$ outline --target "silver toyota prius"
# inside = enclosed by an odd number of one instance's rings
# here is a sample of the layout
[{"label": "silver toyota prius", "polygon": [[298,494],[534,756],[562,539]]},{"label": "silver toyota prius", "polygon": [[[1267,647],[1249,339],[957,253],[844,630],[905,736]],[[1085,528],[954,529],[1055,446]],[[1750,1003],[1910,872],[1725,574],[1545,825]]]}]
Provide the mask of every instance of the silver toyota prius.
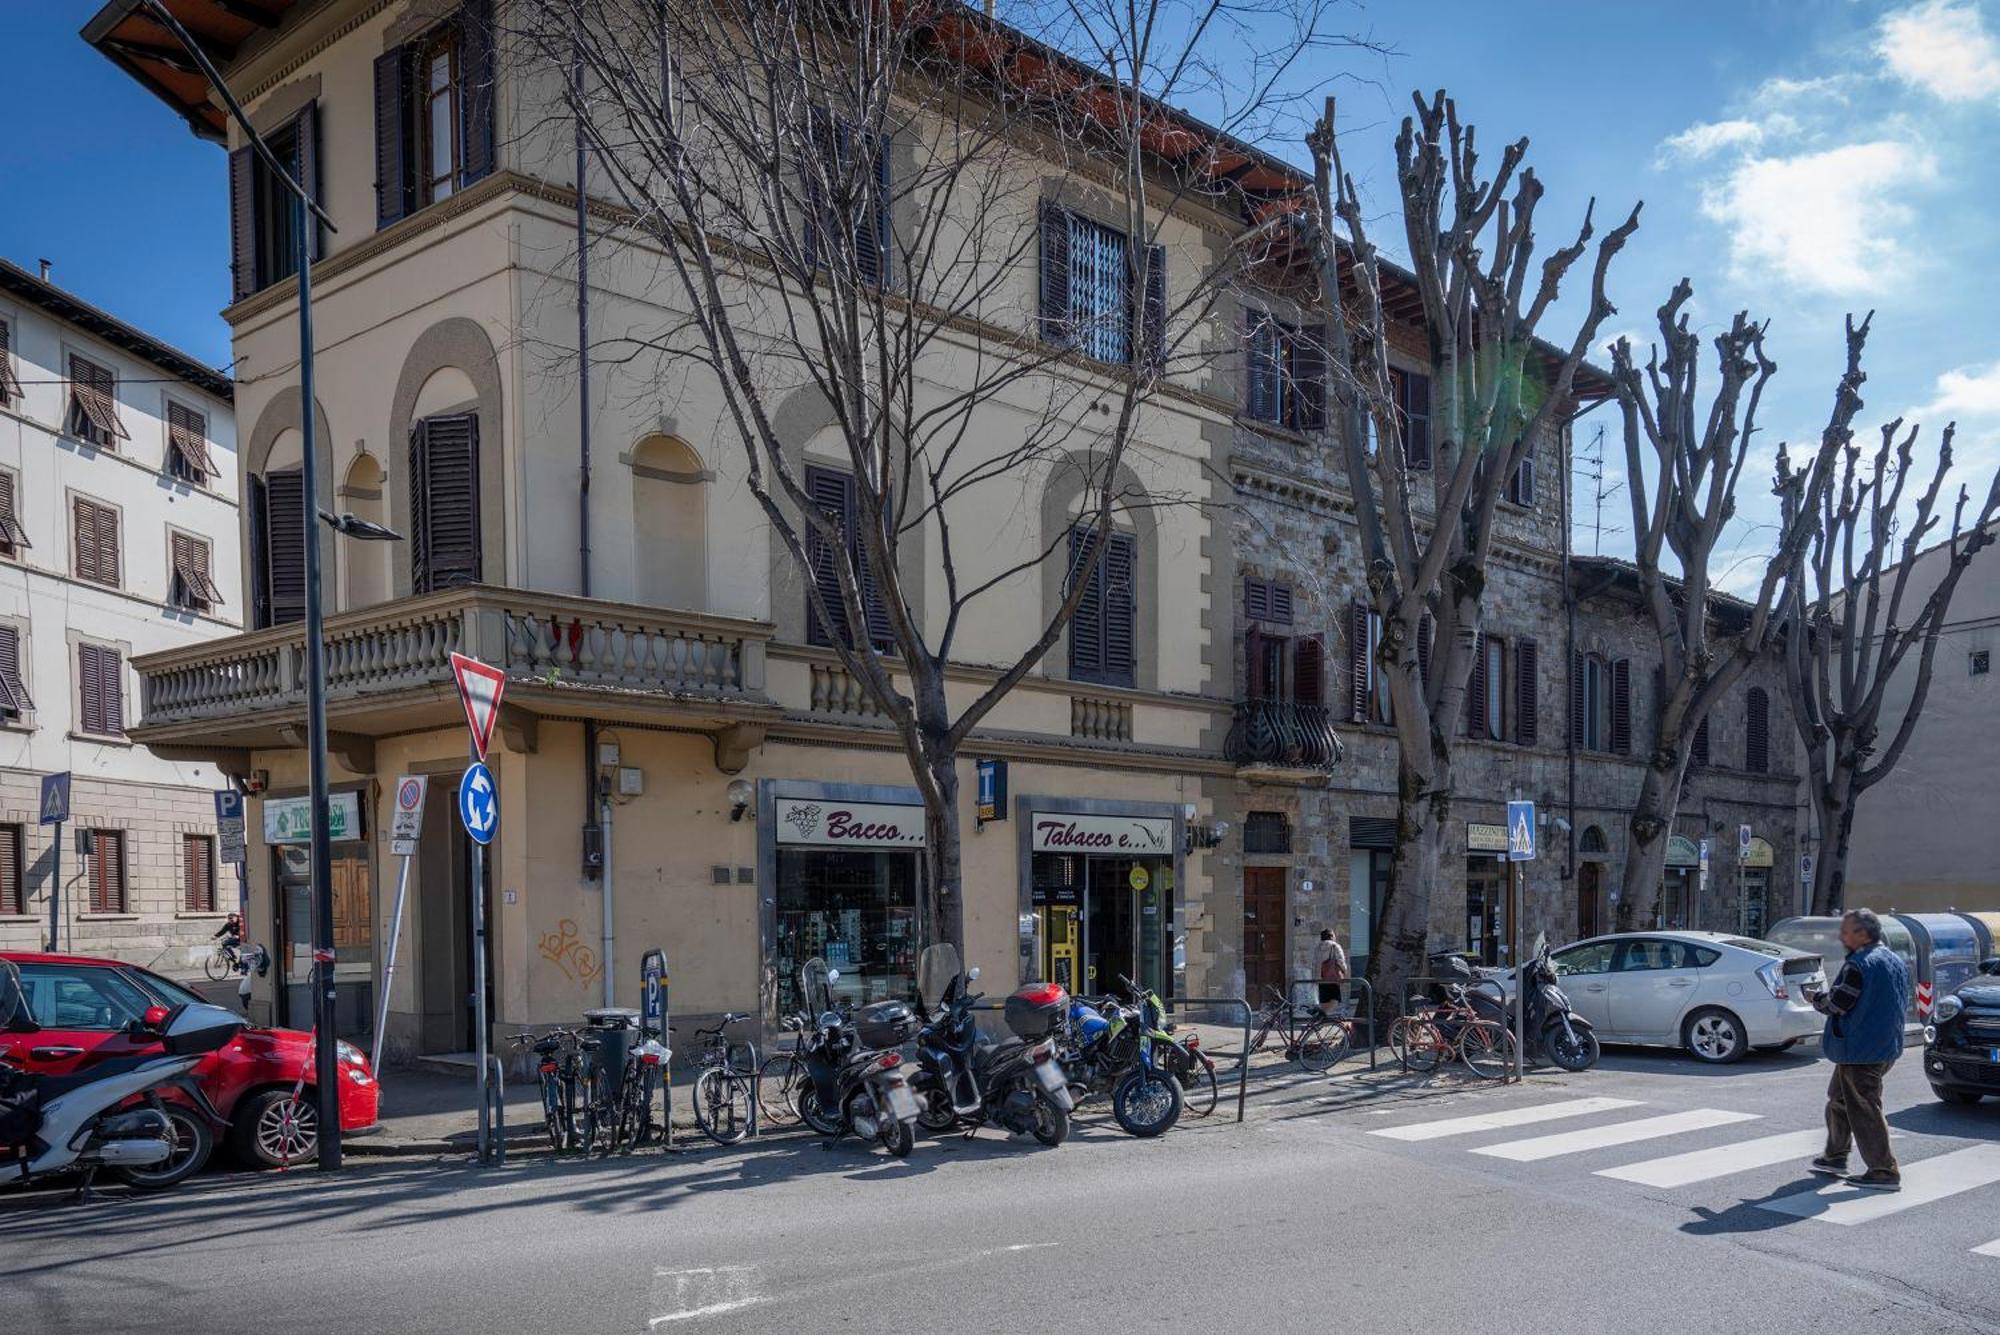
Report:
[{"label": "silver toyota prius", "polygon": [[1652,931],[1598,936],[1554,951],[1551,960],[1576,1011],[1594,1026],[1602,1042],[1681,1047],[1698,1060],[1717,1064],[1737,1061],[1752,1049],[1783,1049],[1822,1032],[1823,1018],[1804,995],[1807,986],[1824,989],[1826,977],[1820,956],[1750,937],[1698,931]]}]

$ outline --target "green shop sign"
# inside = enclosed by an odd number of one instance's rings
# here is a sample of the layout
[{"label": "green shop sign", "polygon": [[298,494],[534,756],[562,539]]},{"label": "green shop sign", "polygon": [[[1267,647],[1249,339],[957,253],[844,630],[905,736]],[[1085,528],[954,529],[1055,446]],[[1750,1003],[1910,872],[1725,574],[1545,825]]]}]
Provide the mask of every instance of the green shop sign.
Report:
[{"label": "green shop sign", "polygon": [[[301,797],[266,799],[263,804],[264,841],[268,844],[309,843],[311,836],[311,798]],[[356,840],[362,836],[360,794],[352,792],[337,792],[329,795],[329,835],[332,842]]]}]

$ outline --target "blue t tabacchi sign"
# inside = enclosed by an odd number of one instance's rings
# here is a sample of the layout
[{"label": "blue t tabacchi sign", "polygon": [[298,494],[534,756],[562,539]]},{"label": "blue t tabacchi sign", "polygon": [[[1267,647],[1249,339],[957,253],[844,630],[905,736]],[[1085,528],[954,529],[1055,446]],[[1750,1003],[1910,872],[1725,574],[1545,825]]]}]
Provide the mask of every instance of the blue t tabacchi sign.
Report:
[{"label": "blue t tabacchi sign", "polygon": [[1536,859],[1535,804],[1531,801],[1511,801],[1507,803],[1508,861],[1531,861]]},{"label": "blue t tabacchi sign", "polygon": [[493,779],[487,765],[477,761],[466,770],[459,786],[458,804],[461,821],[470,837],[480,844],[489,844],[498,827],[497,796]]}]

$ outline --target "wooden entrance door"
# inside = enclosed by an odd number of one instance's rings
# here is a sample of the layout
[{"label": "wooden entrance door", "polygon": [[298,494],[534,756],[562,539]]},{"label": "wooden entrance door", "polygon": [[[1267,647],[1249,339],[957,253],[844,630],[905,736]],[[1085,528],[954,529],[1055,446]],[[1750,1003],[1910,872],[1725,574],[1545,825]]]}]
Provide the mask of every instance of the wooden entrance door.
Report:
[{"label": "wooden entrance door", "polygon": [[1287,970],[1286,937],[1288,922],[1287,867],[1245,867],[1243,873],[1243,955],[1246,995],[1254,1007],[1267,999],[1266,987],[1285,991]]},{"label": "wooden entrance door", "polygon": [[1578,867],[1578,939],[1596,936],[1601,932],[1600,904],[1602,896],[1603,864],[1594,862],[1584,862]]}]

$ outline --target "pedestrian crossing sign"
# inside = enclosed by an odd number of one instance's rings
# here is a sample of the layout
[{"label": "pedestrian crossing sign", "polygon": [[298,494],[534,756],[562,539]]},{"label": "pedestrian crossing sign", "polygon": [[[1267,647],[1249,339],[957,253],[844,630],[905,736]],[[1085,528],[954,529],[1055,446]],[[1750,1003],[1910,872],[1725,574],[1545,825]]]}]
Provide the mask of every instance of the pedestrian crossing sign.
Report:
[{"label": "pedestrian crossing sign", "polygon": [[1536,859],[1535,828],[1535,804],[1531,801],[1510,801],[1507,805],[1508,847],[1508,861],[1531,861]]}]

